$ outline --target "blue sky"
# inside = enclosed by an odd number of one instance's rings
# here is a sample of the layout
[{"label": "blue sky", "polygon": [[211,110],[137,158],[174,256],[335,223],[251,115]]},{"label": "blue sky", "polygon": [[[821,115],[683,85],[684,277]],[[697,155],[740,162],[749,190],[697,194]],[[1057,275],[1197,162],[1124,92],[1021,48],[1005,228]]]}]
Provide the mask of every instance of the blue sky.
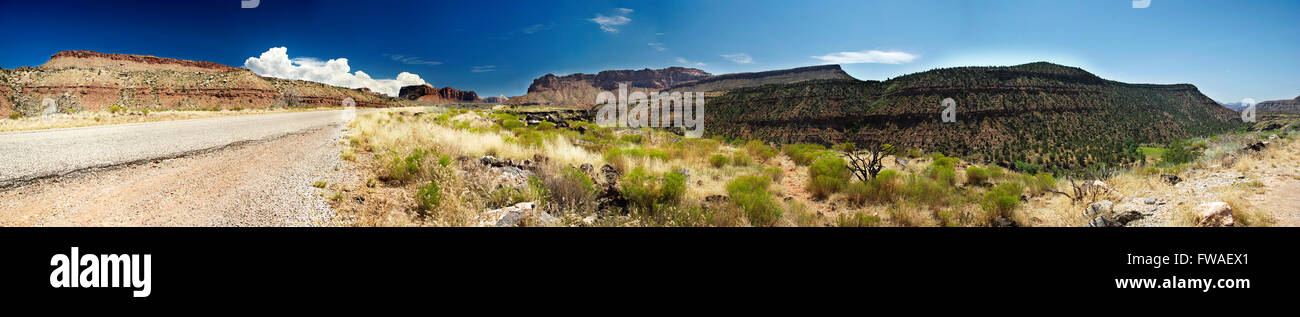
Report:
[{"label": "blue sky", "polygon": [[[0,67],[38,66],[59,50],[88,50],[202,60],[243,67],[248,59],[283,46],[289,59],[322,68],[329,59],[347,58],[348,72],[362,71],[374,79],[393,79],[405,71],[432,85],[474,90],[485,96],[522,94],[533,79],[541,75],[679,66],[697,67],[715,74],[769,70],[821,64],[830,61],[851,62],[843,68],[856,78],[880,80],[939,67],[974,65],[1010,65],[1041,60],[1081,67],[1108,79],[1137,83],[1191,83],[1219,101],[1291,99],[1300,93],[1300,0],[1268,1],[1153,0],[1148,8],[1134,9],[1130,0],[1052,0],[724,1],[298,1],[262,0],[258,8],[240,9],[239,0],[189,1],[0,1],[0,24],[6,43],[0,51]],[[317,68],[325,78],[338,69]]]}]

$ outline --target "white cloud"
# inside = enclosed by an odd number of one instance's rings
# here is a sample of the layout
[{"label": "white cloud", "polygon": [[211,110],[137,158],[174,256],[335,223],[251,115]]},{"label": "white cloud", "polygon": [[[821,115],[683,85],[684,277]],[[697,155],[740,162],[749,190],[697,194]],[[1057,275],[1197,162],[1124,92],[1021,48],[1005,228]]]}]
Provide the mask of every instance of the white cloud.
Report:
[{"label": "white cloud", "polygon": [[666,49],[663,44],[663,43],[656,42],[652,42],[647,44],[657,51],[662,51],[666,50]]},{"label": "white cloud", "polygon": [[687,66],[700,67],[705,66],[706,64],[702,62],[692,62],[685,59],[681,57],[677,57],[676,60],[677,63],[682,64]]},{"label": "white cloud", "polygon": [[485,65],[481,66],[473,66],[471,70],[471,72],[477,73],[486,72],[490,72],[494,71],[496,66],[494,65]]},{"label": "white cloud", "polygon": [[428,61],[423,59],[419,57],[400,55],[392,54],[384,54],[384,55],[395,61],[410,65],[424,65],[433,66],[442,64],[441,62],[435,61]]},{"label": "white cloud", "polygon": [[738,53],[734,54],[725,54],[719,55],[722,57],[735,63],[740,64],[748,64],[753,62],[752,57],[745,53]]},{"label": "white cloud", "polygon": [[527,34],[532,34],[551,29],[554,25],[546,24],[536,24],[520,29],[520,32]]},{"label": "white cloud", "polygon": [[340,58],[323,61],[314,58],[302,57],[291,59],[287,56],[287,47],[272,47],[258,57],[249,57],[243,65],[258,75],[287,79],[303,80],[350,88],[367,88],[375,92],[391,96],[397,96],[401,87],[406,86],[427,84],[418,75],[406,72],[399,73],[395,79],[374,79],[364,72],[359,70],[352,73],[347,58]]},{"label": "white cloud", "polygon": [[916,56],[905,52],[897,51],[888,51],[868,50],[870,51],[846,52],[839,52],[821,56],[812,56],[812,58],[821,60],[827,64],[842,64],[865,63],[899,64],[908,63],[917,58]]},{"label": "white cloud", "polygon": [[632,20],[625,15],[632,13],[633,9],[621,8],[615,9],[618,13],[611,16],[607,16],[602,14],[598,14],[593,18],[589,20],[599,25],[602,30],[609,33],[619,33],[618,26],[625,25]]}]

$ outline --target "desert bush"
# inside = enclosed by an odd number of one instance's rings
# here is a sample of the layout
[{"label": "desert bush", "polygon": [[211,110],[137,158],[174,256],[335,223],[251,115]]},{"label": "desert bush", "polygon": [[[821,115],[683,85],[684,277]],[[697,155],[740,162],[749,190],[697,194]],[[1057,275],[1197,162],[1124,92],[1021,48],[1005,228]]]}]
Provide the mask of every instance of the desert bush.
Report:
[{"label": "desert bush", "polygon": [[747,153],[738,151],[733,154],[731,161],[733,165],[738,166],[749,166],[754,163],[753,159]]},{"label": "desert bush", "polygon": [[387,179],[396,180],[400,182],[407,182],[423,175],[425,171],[422,169],[425,158],[430,152],[416,147],[409,155],[403,157],[394,151],[390,151],[391,158],[384,167],[385,173],[383,177]]},{"label": "desert bush", "polygon": [[881,224],[881,220],[878,216],[870,215],[864,212],[856,212],[851,215],[841,214],[836,218],[836,226],[841,227],[876,227]]},{"label": "desert bush", "polygon": [[636,134],[628,134],[620,137],[619,141],[638,145],[642,143],[643,139],[642,135]]},{"label": "desert bush", "polygon": [[779,153],[777,149],[761,141],[755,140],[745,143],[745,148],[748,153],[754,157],[758,158],[760,161],[765,162]]},{"label": "desert bush", "polygon": [[625,175],[621,183],[624,197],[643,215],[655,215],[655,210],[664,205],[670,205],[678,203],[685,193],[685,176],[679,173],[673,172],[664,173],[661,177],[647,171],[643,168],[637,167]]},{"label": "desert bush", "polygon": [[767,177],[759,175],[738,177],[727,184],[726,189],[731,201],[743,210],[751,225],[756,226],[772,226],[779,220],[782,214],[782,210],[771,198],[767,189],[771,181]]},{"label": "desert bush", "polygon": [[999,179],[997,180],[1004,179],[1007,175],[1005,169],[997,165],[988,167],[988,170],[990,179]]},{"label": "desert bush", "polygon": [[767,167],[762,170],[763,175],[767,176],[775,182],[780,182],[783,178],[784,172],[782,168],[774,166],[772,167]]},{"label": "desert bush", "polygon": [[1013,164],[1015,165],[1014,169],[1018,172],[1024,174],[1036,174],[1040,172],[1041,166],[1037,164],[1025,162],[1017,161]]},{"label": "desert bush", "polygon": [[1020,197],[1024,189],[1023,185],[1017,182],[1008,182],[997,186],[984,195],[981,207],[986,211],[989,221],[1001,217],[1011,217],[1011,213],[1020,203]]},{"label": "desert bush", "polygon": [[441,188],[436,181],[430,181],[430,183],[419,188],[415,196],[419,209],[423,211],[430,211],[437,207],[441,203],[442,199]]},{"label": "desert bush", "polygon": [[539,171],[539,176],[549,195],[547,202],[550,206],[549,210],[560,211],[573,211],[581,213],[594,211],[597,191],[595,183],[579,169],[572,167],[565,167],[557,171],[544,168]]},{"label": "desert bush", "polygon": [[926,172],[926,176],[944,185],[951,186],[956,184],[956,175],[953,167],[945,165],[938,164],[937,160],[936,163],[927,168]]},{"label": "desert bush", "polygon": [[818,144],[790,144],[783,146],[783,152],[793,160],[797,165],[804,166],[810,165],[816,157],[812,155],[827,149],[823,146]]},{"label": "desert bush", "polygon": [[812,195],[818,199],[823,199],[834,193],[839,192],[848,182],[850,178],[850,173],[846,164],[843,159],[835,155],[820,155],[809,168],[809,180],[808,189]]},{"label": "desert bush", "polygon": [[991,175],[988,169],[973,166],[966,168],[966,185],[981,186],[988,185]]},{"label": "desert bush", "polygon": [[328,184],[329,183],[323,180],[319,180],[312,183],[312,187],[319,188],[325,188]]},{"label": "desert bush", "polygon": [[716,154],[709,158],[709,164],[715,168],[720,168],[728,164],[729,158],[721,154]]},{"label": "desert bush", "polygon": [[951,203],[952,187],[944,185],[933,179],[912,174],[908,176],[901,189],[901,193],[908,201],[933,207],[947,206]]}]

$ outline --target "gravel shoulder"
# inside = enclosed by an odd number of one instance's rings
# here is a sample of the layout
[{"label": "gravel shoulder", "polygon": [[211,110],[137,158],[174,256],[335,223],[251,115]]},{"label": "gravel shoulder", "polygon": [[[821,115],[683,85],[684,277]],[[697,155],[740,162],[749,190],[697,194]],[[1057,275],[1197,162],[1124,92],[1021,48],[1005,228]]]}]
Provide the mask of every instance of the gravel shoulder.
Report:
[{"label": "gravel shoulder", "polygon": [[163,158],[175,158],[243,142],[269,139],[319,128],[340,122],[343,111],[337,110],[226,117],[117,125],[0,133],[0,189],[15,187],[44,178],[59,177],[81,171],[111,168],[122,165]]},{"label": "gravel shoulder", "polygon": [[[267,140],[244,143],[194,155],[133,164],[108,170],[87,172],[68,177],[42,179],[34,183],[0,192],[0,225],[7,226],[304,226],[325,225],[335,215],[327,200],[332,188],[359,183],[360,176],[339,159],[343,131],[337,124]],[[325,188],[316,188],[311,185],[319,180],[331,183]]]}]

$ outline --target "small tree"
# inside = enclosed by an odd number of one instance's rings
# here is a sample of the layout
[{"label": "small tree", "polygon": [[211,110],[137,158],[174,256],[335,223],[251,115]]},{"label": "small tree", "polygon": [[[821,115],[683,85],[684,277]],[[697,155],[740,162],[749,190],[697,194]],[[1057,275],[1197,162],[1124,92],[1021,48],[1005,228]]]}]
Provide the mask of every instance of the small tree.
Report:
[{"label": "small tree", "polygon": [[887,156],[895,154],[898,150],[890,144],[884,144],[869,146],[863,149],[859,149],[854,143],[842,143],[835,146],[836,150],[842,152],[849,162],[849,169],[863,182],[868,182],[875,178],[883,168],[883,159]]}]

